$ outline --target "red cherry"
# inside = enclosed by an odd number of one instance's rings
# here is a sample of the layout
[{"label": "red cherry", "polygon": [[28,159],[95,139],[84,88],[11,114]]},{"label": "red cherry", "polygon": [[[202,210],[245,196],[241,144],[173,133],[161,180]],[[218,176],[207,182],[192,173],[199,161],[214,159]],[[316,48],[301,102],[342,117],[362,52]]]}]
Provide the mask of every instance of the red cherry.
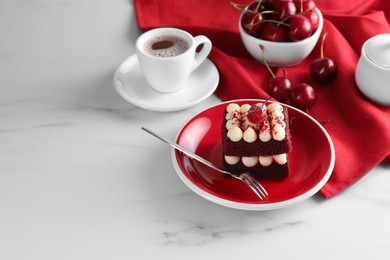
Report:
[{"label": "red cherry", "polygon": [[244,29],[248,34],[253,35],[258,35],[264,26],[265,24],[263,15],[260,13],[248,10],[249,11],[244,11],[243,16],[242,14],[241,24]]},{"label": "red cherry", "polygon": [[311,24],[308,18],[302,15],[294,15],[288,20],[290,25],[288,32],[289,36],[292,41],[299,41],[307,38],[311,35],[312,29]]},{"label": "red cherry", "polygon": [[337,75],[337,67],[334,61],[328,58],[319,58],[312,62],[312,63],[310,67],[310,71],[312,78],[316,81],[320,83],[328,83],[333,81]]},{"label": "red cherry", "polygon": [[284,42],[288,40],[288,36],[286,28],[286,26],[281,25],[277,25],[276,23],[269,22],[271,23],[266,23],[266,24],[263,29],[261,34],[261,38],[265,40],[277,42]]},{"label": "red cherry", "polygon": [[252,105],[248,111],[247,117],[249,121],[255,124],[258,124],[264,121],[266,118],[267,117],[263,112],[261,107],[254,105],[253,107]]},{"label": "red cherry", "polygon": [[292,0],[283,0],[276,3],[275,11],[276,11],[274,18],[277,20],[281,21],[288,17],[296,14],[297,10],[295,5],[293,1],[292,3]]},{"label": "red cherry", "polygon": [[311,24],[312,28],[312,33],[316,31],[319,25],[319,14],[318,16],[317,12],[313,11],[308,11],[310,12],[307,12],[303,14],[301,14],[308,18]]},{"label": "red cherry", "polygon": [[266,90],[269,95],[276,99],[280,101],[285,101],[288,97],[292,88],[292,85],[289,79],[284,76],[282,77],[276,77],[271,79],[268,84]]},{"label": "red cherry", "polygon": [[318,82],[321,83],[327,83],[331,82],[336,78],[337,74],[337,67],[334,61],[329,58],[324,57],[323,51],[324,41],[327,35],[327,33],[325,33],[322,40],[321,49],[321,58],[319,58],[313,61],[310,67],[310,73],[313,79]]},{"label": "red cherry", "polygon": [[315,2],[312,0],[293,0],[294,3],[298,12],[302,12],[308,10],[313,10],[316,6]]},{"label": "red cherry", "polygon": [[315,90],[309,85],[305,83],[301,83],[293,88],[290,93],[290,98],[292,105],[300,109],[303,109],[308,108],[315,104],[317,100],[317,96]]},{"label": "red cherry", "polygon": [[277,3],[281,1],[282,0],[263,0],[265,6],[267,10],[275,10],[276,6]]}]

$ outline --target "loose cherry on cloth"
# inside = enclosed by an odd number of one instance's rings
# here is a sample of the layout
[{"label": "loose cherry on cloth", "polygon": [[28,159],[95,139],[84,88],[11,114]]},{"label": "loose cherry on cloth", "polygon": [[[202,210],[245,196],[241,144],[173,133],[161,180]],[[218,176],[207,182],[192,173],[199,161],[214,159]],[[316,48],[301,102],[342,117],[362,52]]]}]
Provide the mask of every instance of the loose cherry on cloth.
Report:
[{"label": "loose cherry on cloth", "polygon": [[[310,64],[320,56],[320,40],[317,44],[310,56],[298,65],[287,69],[288,77],[294,85],[306,82],[315,88],[318,98],[317,103],[310,108],[310,115],[320,121],[330,121],[324,125],[334,142],[336,154],[336,163],[332,176],[319,193],[325,197],[329,198],[343,191],[361,178],[370,170],[382,162],[390,163],[390,107],[380,106],[368,100],[359,92],[354,79],[354,74],[363,43],[372,36],[383,33],[390,33],[390,7],[387,0],[365,0],[358,3],[354,0],[316,0],[317,7],[321,10],[325,19],[323,31],[328,33],[324,51],[328,57],[335,61],[338,66],[338,74],[335,80],[329,84],[316,83],[310,76]],[[134,0],[138,25],[143,31],[162,26],[173,26],[189,31],[192,35],[203,34],[210,38],[213,43],[213,49],[209,57],[216,65],[220,73],[220,84],[215,94],[223,101],[244,98],[268,98],[265,88],[272,77],[265,66],[253,60],[246,51],[241,41],[238,29],[239,12],[229,5],[229,0],[202,1],[194,0],[183,1],[173,0]],[[283,68],[272,68],[277,76],[283,75]],[[252,2],[243,0],[238,3],[248,3]]]}]

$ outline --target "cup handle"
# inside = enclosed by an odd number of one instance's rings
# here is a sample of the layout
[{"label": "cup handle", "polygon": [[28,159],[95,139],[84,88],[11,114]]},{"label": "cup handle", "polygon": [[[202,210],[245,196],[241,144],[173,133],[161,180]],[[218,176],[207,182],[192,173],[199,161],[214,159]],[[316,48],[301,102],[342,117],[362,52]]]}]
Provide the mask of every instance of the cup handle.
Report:
[{"label": "cup handle", "polygon": [[200,51],[200,52],[195,54],[195,61],[193,66],[192,71],[196,69],[199,65],[203,63],[203,62],[207,57],[211,51],[212,46],[211,42],[206,36],[201,35],[194,37],[195,43],[195,50],[198,46],[203,45],[201,50]]}]

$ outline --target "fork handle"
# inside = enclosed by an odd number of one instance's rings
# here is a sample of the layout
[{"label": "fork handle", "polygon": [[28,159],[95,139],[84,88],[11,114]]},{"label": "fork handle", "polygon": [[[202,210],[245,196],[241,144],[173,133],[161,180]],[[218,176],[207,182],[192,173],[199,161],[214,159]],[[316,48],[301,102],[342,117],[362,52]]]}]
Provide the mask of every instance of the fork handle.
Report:
[{"label": "fork handle", "polygon": [[229,174],[230,176],[230,173],[223,170],[218,167],[212,163],[205,159],[199,156],[183,147],[169,140],[144,127],[141,127],[141,129],[145,131],[159,139],[164,142],[168,144],[172,147],[182,152],[192,158],[216,170],[224,174]]}]

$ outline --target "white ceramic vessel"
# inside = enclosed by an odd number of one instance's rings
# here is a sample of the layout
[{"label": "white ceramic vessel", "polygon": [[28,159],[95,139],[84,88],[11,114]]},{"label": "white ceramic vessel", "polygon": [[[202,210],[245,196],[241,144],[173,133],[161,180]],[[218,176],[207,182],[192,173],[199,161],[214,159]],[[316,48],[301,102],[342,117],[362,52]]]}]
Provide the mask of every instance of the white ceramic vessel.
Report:
[{"label": "white ceramic vessel", "polygon": [[[200,35],[194,37],[187,32],[176,28],[168,27],[162,27],[147,31],[140,36],[139,37],[136,42],[136,51],[140,66],[146,81],[150,84],[153,89],[161,93],[172,93],[181,89],[192,72],[201,64],[205,61],[212,48],[212,43],[206,36]],[[155,56],[145,50],[145,46],[149,44],[152,40],[161,38],[166,36],[179,38],[188,44],[188,49],[183,53],[169,57]],[[204,46],[199,52],[196,51],[199,46]]]},{"label": "white ceramic vessel", "polygon": [[381,105],[390,106],[390,84],[389,86],[390,78],[390,34],[380,34],[367,40],[362,47],[361,55],[355,72],[355,77],[356,83],[361,92],[370,99]]}]

